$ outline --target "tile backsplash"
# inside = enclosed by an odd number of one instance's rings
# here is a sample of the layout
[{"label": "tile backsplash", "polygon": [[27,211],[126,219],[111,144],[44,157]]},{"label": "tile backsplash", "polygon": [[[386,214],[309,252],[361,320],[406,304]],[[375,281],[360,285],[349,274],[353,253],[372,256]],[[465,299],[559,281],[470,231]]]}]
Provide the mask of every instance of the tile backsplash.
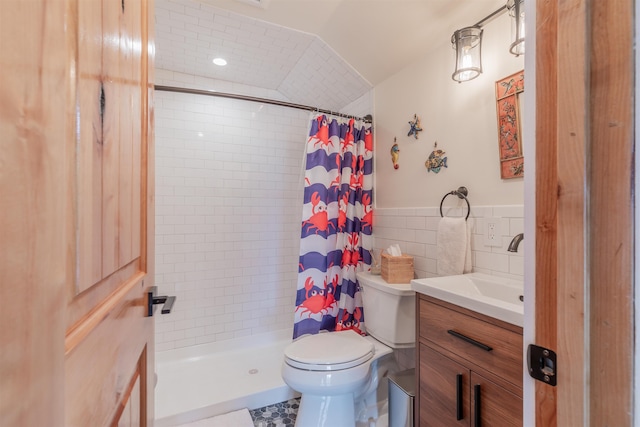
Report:
[{"label": "tile backsplash", "polygon": [[[473,271],[511,278],[522,278],[524,274],[524,244],[519,245],[518,253],[511,253],[506,250],[513,236],[524,231],[524,206],[486,206],[472,207],[469,219],[472,231],[471,242]],[[375,247],[378,252],[393,244],[399,244],[403,253],[414,256],[415,276],[419,278],[436,276],[437,232],[440,217],[439,208],[379,208],[374,211],[374,225]],[[501,246],[485,246],[484,241],[486,222],[489,218],[493,219],[497,218],[499,223],[499,239]],[[466,207],[462,209],[453,209],[446,213],[452,216],[461,216],[466,213]]]},{"label": "tile backsplash", "polygon": [[[471,221],[471,242],[473,271],[504,277],[522,279],[524,274],[524,244],[520,245],[517,253],[510,253],[506,250],[513,236],[524,231],[524,206],[488,206],[472,207],[468,220]],[[393,244],[398,244],[403,253],[414,256],[415,278],[436,277],[437,231],[440,218],[439,208],[433,208],[378,208],[374,210],[374,227],[375,249],[377,253]],[[489,218],[498,220],[501,246],[484,246],[484,237],[486,222]],[[415,368],[415,349],[401,349],[395,351],[395,358],[401,369]],[[457,216],[466,215],[466,207],[462,209],[455,208],[448,211],[446,215]]]}]

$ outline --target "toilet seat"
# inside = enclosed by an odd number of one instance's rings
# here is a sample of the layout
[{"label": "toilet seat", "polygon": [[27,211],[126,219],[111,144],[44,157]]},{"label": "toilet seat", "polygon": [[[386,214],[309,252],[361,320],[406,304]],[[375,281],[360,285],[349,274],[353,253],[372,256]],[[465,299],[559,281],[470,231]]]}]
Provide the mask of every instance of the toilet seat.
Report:
[{"label": "toilet seat", "polygon": [[325,333],[303,337],[292,343],[285,348],[285,362],[289,365],[296,368],[311,371],[334,371],[348,369],[363,364],[372,358],[374,354],[374,347],[373,343],[351,330],[337,332]]}]

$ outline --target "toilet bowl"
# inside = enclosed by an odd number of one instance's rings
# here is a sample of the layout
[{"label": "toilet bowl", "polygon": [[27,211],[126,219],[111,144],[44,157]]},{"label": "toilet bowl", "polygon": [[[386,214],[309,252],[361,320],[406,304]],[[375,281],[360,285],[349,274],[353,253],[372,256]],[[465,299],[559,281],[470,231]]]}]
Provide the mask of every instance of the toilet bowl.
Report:
[{"label": "toilet bowl", "polygon": [[282,370],[282,378],[291,388],[301,393],[301,400],[296,419],[296,427],[352,427],[374,423],[378,415],[380,377],[385,375],[393,361],[393,348],[413,347],[415,340],[415,292],[411,290],[409,284],[388,284],[379,276],[374,276],[368,273],[357,273],[363,296],[363,307],[367,317],[368,336],[362,336],[351,330],[302,336],[285,348]]},{"label": "toilet bowl", "polygon": [[301,400],[297,415],[296,426],[315,427],[354,427],[356,418],[356,410],[368,406],[363,400],[376,389],[377,383],[372,381],[372,371],[376,370],[378,360],[392,353],[392,349],[370,337],[363,337],[352,330],[341,331],[301,337],[285,349],[285,358],[282,368],[282,377],[289,386],[301,393]]}]

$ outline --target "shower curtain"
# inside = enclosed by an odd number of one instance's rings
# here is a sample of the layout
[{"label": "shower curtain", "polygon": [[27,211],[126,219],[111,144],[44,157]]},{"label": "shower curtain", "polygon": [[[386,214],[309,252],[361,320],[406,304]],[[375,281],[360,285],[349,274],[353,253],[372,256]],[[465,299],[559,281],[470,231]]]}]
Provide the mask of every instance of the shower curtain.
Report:
[{"label": "shower curtain", "polygon": [[323,115],[312,117],[306,148],[306,162],[304,184],[304,198],[294,328],[294,339],[302,335],[328,331],[352,329],[361,334],[365,334],[365,321],[360,290],[355,273],[369,270],[371,264],[372,236],[372,188],[373,138],[371,125],[360,121]]}]

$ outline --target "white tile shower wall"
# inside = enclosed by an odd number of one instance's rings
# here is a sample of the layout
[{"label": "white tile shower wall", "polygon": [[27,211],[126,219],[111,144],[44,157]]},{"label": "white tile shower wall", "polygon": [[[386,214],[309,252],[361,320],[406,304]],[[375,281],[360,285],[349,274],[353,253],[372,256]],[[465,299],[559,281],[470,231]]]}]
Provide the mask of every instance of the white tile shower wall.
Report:
[{"label": "white tile shower wall", "polygon": [[[472,225],[472,234],[471,238],[473,271],[499,276],[521,279],[524,275],[524,244],[519,246],[518,252],[512,254],[506,250],[513,236],[524,231],[524,209],[522,205],[516,206],[496,206],[472,207],[469,219]],[[403,208],[399,209],[383,208],[374,210],[374,234],[376,251],[384,250],[392,244],[399,244],[403,253],[414,256],[415,277],[421,278],[437,276],[437,245],[437,230],[440,219],[439,208]],[[502,243],[500,247],[484,246],[484,238],[485,222],[487,218],[501,218],[500,228]],[[452,209],[447,213],[452,216],[460,216],[466,213],[466,207]]]},{"label": "white tile shower wall", "polygon": [[240,95],[244,95],[281,101],[291,101],[276,90],[260,88],[253,86],[221,80],[208,78],[180,72],[161,69],[156,69],[155,73],[155,84],[183,88],[196,89],[223,92]]},{"label": "white tile shower wall", "polygon": [[[157,55],[156,64],[160,68],[190,73],[217,79],[227,79],[231,75],[234,81],[272,89],[277,89],[291,70],[297,65],[309,46],[317,37],[310,34],[282,27],[221,9],[197,0],[158,0],[155,5]],[[225,67],[212,67],[211,60],[216,56],[225,57],[230,63]]]},{"label": "white tile shower wall", "polygon": [[365,80],[330,47],[323,41],[316,38],[307,48],[296,65],[277,89],[286,96],[303,104],[316,106],[334,111],[338,111],[373,88],[366,80]]},{"label": "white tile shower wall", "polygon": [[373,115],[373,90],[370,90],[356,100],[347,105],[339,111],[346,114],[353,115],[359,117],[363,117],[370,114]]},{"label": "white tile shower wall", "polygon": [[[301,163],[310,112],[237,100],[157,91],[155,96],[156,136],[156,280],[160,294],[177,295],[177,300],[172,314],[156,316],[156,347],[158,351],[240,337],[292,327],[298,259],[301,210]],[[165,84],[170,84],[171,76],[164,73]]]},{"label": "white tile shower wall", "polygon": [[[238,14],[195,0],[157,0],[156,5],[156,66],[160,68],[222,80],[232,80],[244,84],[277,90],[294,102],[337,111],[373,87],[336,52],[317,36],[266,22]],[[227,67],[212,66],[211,60],[217,55],[228,59]]]}]

